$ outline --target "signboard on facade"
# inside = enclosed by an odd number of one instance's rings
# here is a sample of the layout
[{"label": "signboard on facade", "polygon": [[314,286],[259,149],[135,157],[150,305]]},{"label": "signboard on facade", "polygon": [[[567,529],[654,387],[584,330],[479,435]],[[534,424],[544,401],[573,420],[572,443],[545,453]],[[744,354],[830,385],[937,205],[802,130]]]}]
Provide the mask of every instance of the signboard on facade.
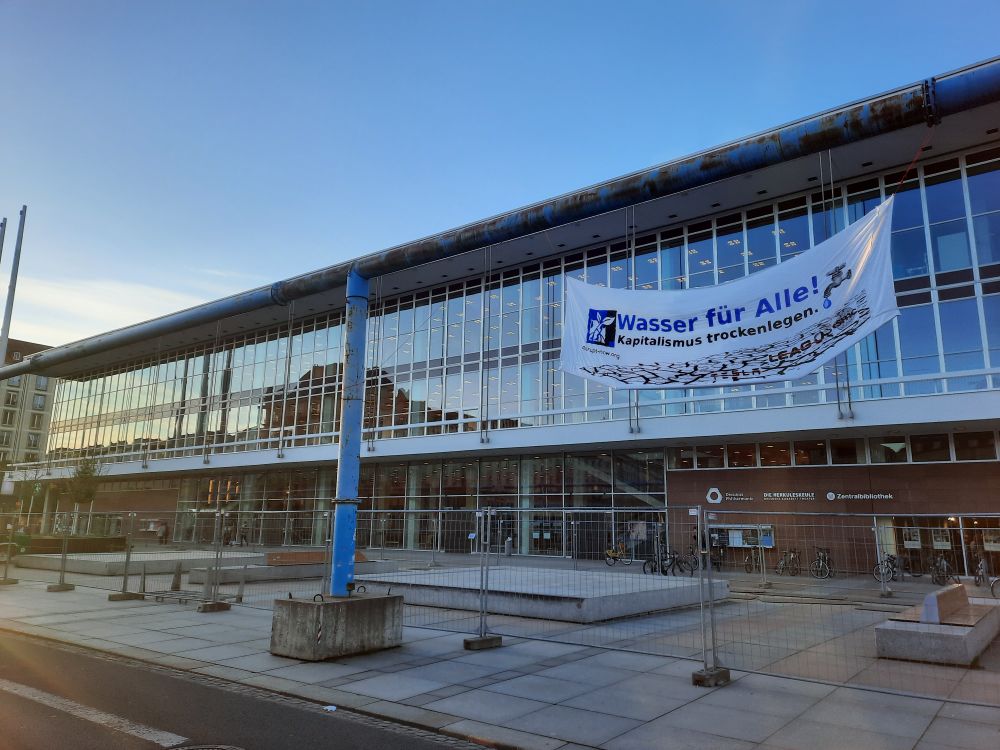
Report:
[{"label": "signboard on facade", "polygon": [[891,270],[890,241],[892,197],[846,229],[812,249],[764,271],[717,286],[675,291],[610,290],[570,278],[566,280],[566,310],[563,327],[561,369],[614,387],[658,389],[781,381],[805,377],[898,314]]},{"label": "signboard on facade", "polygon": [[951,550],[952,548],[950,531],[947,529],[931,529],[933,550]]},{"label": "signboard on facade", "polygon": [[1000,529],[983,529],[983,544],[984,550],[997,552],[1000,551]]}]

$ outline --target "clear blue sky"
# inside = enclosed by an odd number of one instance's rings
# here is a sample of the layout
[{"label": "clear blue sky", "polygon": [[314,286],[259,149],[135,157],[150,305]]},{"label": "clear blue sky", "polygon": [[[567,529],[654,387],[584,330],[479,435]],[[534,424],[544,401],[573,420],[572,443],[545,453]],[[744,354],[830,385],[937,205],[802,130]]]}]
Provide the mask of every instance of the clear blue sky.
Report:
[{"label": "clear blue sky", "polygon": [[2,284],[6,285],[18,208],[27,202],[29,217],[13,335],[58,344],[396,244],[657,163],[1000,53],[1000,2],[739,2],[439,1],[410,2],[0,0],[0,214],[10,217]]}]

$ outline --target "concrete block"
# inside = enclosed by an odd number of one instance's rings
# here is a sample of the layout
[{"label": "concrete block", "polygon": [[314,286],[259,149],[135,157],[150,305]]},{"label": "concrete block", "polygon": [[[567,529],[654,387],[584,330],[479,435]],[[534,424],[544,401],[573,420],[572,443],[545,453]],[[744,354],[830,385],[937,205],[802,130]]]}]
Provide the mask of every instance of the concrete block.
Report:
[{"label": "concrete block", "polygon": [[973,627],[888,620],[875,626],[876,653],[879,657],[906,660],[968,666],[972,664],[1000,633],[1000,602],[990,599],[970,599],[971,603],[992,605],[992,610]]},{"label": "concrete block", "polygon": [[71,584],[61,584],[57,583],[55,584],[49,584],[46,588],[46,592],[62,592],[75,590],[75,585]]},{"label": "concrete block", "polygon": [[0,585],[13,585],[18,583],[18,579],[10,578],[0,578]]},{"label": "concrete block", "polygon": [[403,599],[401,595],[379,596],[368,594],[356,594],[347,598],[318,601],[299,599],[276,599],[274,603],[270,652],[275,655],[309,661],[318,661],[380,650],[398,646],[402,644]]},{"label": "concrete block", "polygon": [[464,639],[463,644],[465,650],[482,650],[500,647],[502,644],[502,637],[499,635],[491,635],[469,638]]},{"label": "concrete block", "polygon": [[108,601],[114,602],[119,601],[140,600],[144,600],[145,596],[143,594],[134,592],[116,592],[108,595]]},{"label": "concrete block", "polygon": [[209,602],[203,602],[198,606],[197,611],[201,613],[209,613],[225,611],[229,611],[231,608],[231,604],[227,602],[211,601]]},{"label": "concrete block", "polygon": [[730,683],[731,679],[730,669],[722,667],[711,668],[698,670],[692,673],[692,684],[696,686],[705,687],[713,687],[726,685]]}]

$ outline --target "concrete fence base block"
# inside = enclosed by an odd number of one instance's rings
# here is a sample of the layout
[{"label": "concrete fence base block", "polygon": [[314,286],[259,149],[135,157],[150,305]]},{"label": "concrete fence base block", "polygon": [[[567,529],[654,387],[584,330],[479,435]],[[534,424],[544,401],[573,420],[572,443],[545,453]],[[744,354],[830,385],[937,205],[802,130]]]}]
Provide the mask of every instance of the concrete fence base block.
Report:
[{"label": "concrete fence base block", "polygon": [[502,637],[499,635],[494,635],[490,634],[485,636],[468,638],[464,639],[463,645],[466,650],[482,650],[496,648],[502,646]]},{"label": "concrete fence base block", "polygon": [[721,667],[710,668],[698,670],[692,673],[692,684],[696,686],[707,687],[714,687],[728,684],[731,680],[730,669]]},{"label": "concrete fence base block", "polygon": [[75,590],[75,585],[63,583],[64,584],[54,583],[56,584],[51,584],[46,587],[46,592],[59,592],[70,591]]},{"label": "concrete fence base block", "polygon": [[0,578],[0,585],[13,585],[19,583],[18,579],[10,578]]},{"label": "concrete fence base block", "polygon": [[398,646],[402,644],[403,599],[401,595],[379,596],[364,594],[355,594],[349,597],[317,601],[298,599],[275,599],[274,604],[270,652],[275,655],[309,661],[318,661],[381,650]]},{"label": "concrete fence base block", "polygon": [[208,613],[225,611],[229,611],[231,608],[231,604],[227,602],[216,602],[202,602],[197,609],[198,612],[203,613]]},{"label": "concrete fence base block", "polygon": [[108,595],[108,601],[114,602],[117,601],[144,600],[144,594],[133,592],[116,592]]}]

